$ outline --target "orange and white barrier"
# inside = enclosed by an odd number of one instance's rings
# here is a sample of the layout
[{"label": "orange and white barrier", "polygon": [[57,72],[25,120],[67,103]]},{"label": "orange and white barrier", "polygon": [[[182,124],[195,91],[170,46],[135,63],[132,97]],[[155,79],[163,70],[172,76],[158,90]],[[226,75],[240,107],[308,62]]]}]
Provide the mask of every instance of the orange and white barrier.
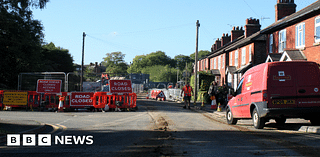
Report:
[{"label": "orange and white barrier", "polygon": [[93,106],[96,108],[105,108],[106,105],[108,105],[110,109],[121,108],[136,108],[136,104],[137,96],[135,93],[123,94],[115,94],[103,92],[96,92],[93,96],[92,98],[93,102]]}]

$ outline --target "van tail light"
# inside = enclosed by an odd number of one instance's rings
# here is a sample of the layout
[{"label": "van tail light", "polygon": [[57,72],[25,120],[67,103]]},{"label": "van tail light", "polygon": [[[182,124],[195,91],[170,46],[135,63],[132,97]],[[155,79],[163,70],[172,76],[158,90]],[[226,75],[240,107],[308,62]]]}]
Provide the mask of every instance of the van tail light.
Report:
[{"label": "van tail light", "polygon": [[263,101],[268,101],[268,95],[266,90],[264,90],[262,91]]}]

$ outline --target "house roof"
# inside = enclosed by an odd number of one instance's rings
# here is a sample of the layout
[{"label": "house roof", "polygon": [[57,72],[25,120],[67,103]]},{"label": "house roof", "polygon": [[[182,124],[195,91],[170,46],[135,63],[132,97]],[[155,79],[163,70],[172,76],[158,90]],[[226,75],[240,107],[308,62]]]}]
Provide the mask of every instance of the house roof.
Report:
[{"label": "house roof", "polygon": [[310,16],[312,16],[316,15],[320,13],[320,0],[319,0],[303,9],[284,18],[276,22],[262,30],[257,32],[250,36],[246,38],[245,37],[244,35],[240,37],[234,41],[230,42],[211,53],[197,60],[201,60],[205,58],[210,58],[218,56],[226,52],[232,51],[238,48],[249,44],[255,41],[262,41],[266,40],[266,35],[264,34],[268,34],[277,30],[279,30],[291,25],[304,19],[306,19]]},{"label": "house roof", "polygon": [[227,66],[226,71],[226,73],[229,72],[233,74],[236,70],[237,70],[235,66]]},{"label": "house roof", "polygon": [[220,70],[218,69],[213,69],[211,70],[210,70],[213,75],[221,75],[220,72]]},{"label": "house roof", "polygon": [[320,13],[320,2],[319,0],[304,8],[299,11],[288,16],[278,21],[267,27],[261,31],[262,34],[266,34],[282,29],[298,22],[308,18],[308,17],[313,16]]},{"label": "house roof", "polygon": [[294,60],[305,60],[307,59],[303,53],[302,51],[298,50],[287,50],[284,52],[283,53],[281,58],[280,61],[291,60],[291,61]]},{"label": "house roof", "polygon": [[271,62],[277,61],[280,61],[280,59],[282,55],[281,53],[271,53],[273,54],[269,54],[266,60],[267,63],[270,59]]}]

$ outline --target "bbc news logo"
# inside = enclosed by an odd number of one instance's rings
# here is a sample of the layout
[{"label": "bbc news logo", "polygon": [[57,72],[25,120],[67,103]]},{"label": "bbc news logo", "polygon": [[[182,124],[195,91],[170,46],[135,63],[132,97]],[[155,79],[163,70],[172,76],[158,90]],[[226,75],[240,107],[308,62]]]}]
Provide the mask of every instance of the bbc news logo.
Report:
[{"label": "bbc news logo", "polygon": [[38,134],[37,136],[34,134],[24,134],[21,136],[19,135],[21,134],[7,134],[7,146],[21,146],[21,139],[22,137],[22,146],[36,146],[36,140],[38,146],[51,146],[52,144],[57,145],[92,145],[93,143],[93,137],[92,135],[84,136],[67,136],[69,135],[63,136],[54,136],[53,140],[52,142],[52,138],[51,134]]}]

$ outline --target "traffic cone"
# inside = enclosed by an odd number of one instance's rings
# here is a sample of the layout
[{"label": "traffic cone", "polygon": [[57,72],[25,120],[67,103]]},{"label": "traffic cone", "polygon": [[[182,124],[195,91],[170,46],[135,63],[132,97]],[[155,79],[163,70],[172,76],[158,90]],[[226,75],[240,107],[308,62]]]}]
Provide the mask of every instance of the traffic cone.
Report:
[{"label": "traffic cone", "polygon": [[217,109],[217,106],[215,97],[213,95],[213,99],[211,103],[211,109]]},{"label": "traffic cone", "polygon": [[221,112],[221,106],[219,102],[217,110],[219,112]]},{"label": "traffic cone", "polygon": [[58,112],[62,112],[63,110],[63,101],[60,101],[58,107]]}]

